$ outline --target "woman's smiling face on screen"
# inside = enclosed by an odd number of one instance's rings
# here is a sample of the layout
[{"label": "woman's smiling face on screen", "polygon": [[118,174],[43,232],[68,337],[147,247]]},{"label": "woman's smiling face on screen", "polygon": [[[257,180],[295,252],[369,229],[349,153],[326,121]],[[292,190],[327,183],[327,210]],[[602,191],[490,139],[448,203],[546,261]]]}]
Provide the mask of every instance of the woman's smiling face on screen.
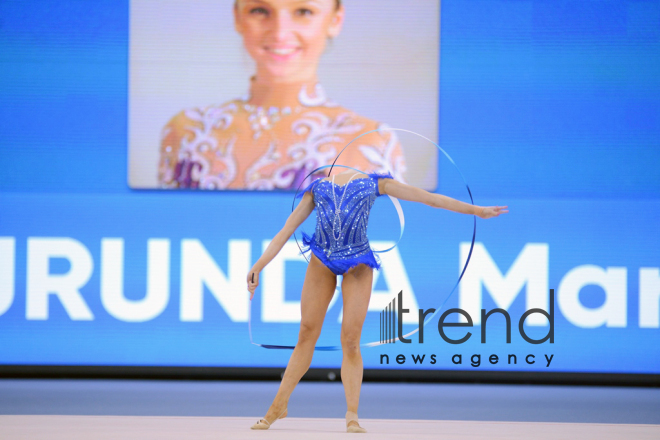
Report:
[{"label": "woman's smiling face on screen", "polygon": [[325,48],[327,38],[336,37],[341,29],[344,11],[336,0],[238,0],[234,11],[236,31],[242,35],[245,48],[257,64],[257,77],[262,80],[269,80],[280,82],[306,81],[315,77],[318,62]]}]

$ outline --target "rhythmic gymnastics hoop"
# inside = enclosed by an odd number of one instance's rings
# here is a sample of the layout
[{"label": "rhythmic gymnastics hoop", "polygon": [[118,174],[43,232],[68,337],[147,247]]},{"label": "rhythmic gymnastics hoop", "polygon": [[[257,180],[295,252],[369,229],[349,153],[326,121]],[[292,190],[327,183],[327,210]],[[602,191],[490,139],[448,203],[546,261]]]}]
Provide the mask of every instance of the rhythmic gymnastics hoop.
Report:
[{"label": "rhythmic gymnastics hoop", "polygon": [[[450,155],[435,142],[428,138],[411,130],[397,128],[381,127],[361,134],[349,142],[339,153],[331,165],[324,165],[313,170],[304,177],[300,182],[295,193],[292,205],[292,212],[295,208],[295,201],[299,192],[303,182],[309,177],[318,171],[329,167],[328,177],[335,166],[339,167],[352,169],[363,173],[362,171],[345,165],[336,165],[337,161],[346,148],[359,139],[364,136],[371,133],[385,131],[398,131],[410,133],[418,136],[430,142],[434,145],[443,153],[456,169],[461,177],[465,185],[471,201],[474,206],[473,196],[464,176]],[[476,235],[476,214],[473,219],[473,233],[469,252],[465,264],[455,285],[440,306],[424,321],[423,325],[419,326],[414,330],[401,337],[406,338],[416,333],[422,328],[426,326],[443,307],[456,290],[468,266],[474,246]],[[252,298],[249,303],[248,318],[248,327],[250,343],[267,349],[295,349],[296,346],[268,344],[262,344],[254,342],[252,334],[251,317],[252,315],[251,310]],[[388,195],[394,204],[399,216],[401,229],[399,238],[395,244],[387,249],[378,251],[372,250],[374,252],[386,252],[393,249],[402,238],[405,224],[405,220],[403,214],[399,201],[395,197]],[[360,347],[372,347],[394,342],[395,338],[382,340],[361,344]],[[320,351],[334,351],[341,350],[342,346],[315,346],[313,350]],[[302,251],[294,231],[294,238],[298,247]]]}]

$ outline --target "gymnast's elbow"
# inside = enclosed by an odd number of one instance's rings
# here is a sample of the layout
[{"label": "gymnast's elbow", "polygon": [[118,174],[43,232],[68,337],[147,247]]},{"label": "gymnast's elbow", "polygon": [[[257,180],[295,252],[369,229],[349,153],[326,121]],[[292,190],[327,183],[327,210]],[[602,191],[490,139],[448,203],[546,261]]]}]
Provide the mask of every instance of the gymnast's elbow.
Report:
[{"label": "gymnast's elbow", "polygon": [[284,226],[281,231],[288,239],[309,216],[313,210],[314,206],[312,202],[311,204],[305,203],[301,203],[289,216],[286,221]]},{"label": "gymnast's elbow", "polygon": [[300,219],[300,216],[296,216],[294,212],[287,220],[281,230],[279,234],[283,236],[285,241],[289,239],[304,220],[305,219]]}]

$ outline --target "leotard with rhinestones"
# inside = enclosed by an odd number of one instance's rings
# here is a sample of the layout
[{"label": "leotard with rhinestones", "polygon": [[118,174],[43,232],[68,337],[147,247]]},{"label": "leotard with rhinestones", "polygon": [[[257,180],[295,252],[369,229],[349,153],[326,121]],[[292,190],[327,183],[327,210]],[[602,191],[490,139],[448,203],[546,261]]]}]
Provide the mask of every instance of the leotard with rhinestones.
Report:
[{"label": "leotard with rhinestones", "polygon": [[[319,178],[312,182],[303,192],[299,193],[297,197],[302,197],[308,190],[313,195],[317,217],[315,232],[310,236],[303,231],[303,255],[311,250],[316,257],[336,275],[342,275],[350,269],[362,263],[376,269],[380,268],[381,262],[371,248],[367,236],[367,229],[370,211],[377,197],[381,195],[378,189],[379,178],[394,178],[389,172],[385,174],[371,173],[367,177],[352,179],[344,185],[337,185],[330,181]],[[335,203],[340,205],[340,214],[337,220]]]}]

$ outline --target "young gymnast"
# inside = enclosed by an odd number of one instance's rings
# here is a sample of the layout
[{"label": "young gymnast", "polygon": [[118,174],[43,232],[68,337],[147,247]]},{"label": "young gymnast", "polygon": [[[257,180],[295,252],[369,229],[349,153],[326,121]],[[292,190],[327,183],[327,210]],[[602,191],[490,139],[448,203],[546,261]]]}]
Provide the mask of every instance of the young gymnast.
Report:
[{"label": "young gymnast", "polygon": [[341,374],[347,405],[346,422],[347,432],[360,433],[367,431],[359,425],[357,415],[363,372],[363,364],[360,349],[361,334],[371,294],[374,268],[381,267],[371,248],[366,234],[370,210],[377,196],[388,194],[399,199],[423,203],[432,207],[445,209],[486,219],[508,212],[507,206],[475,206],[440,194],[432,193],[397,181],[389,174],[372,174],[354,173],[350,171],[315,180],[300,195],[302,200],[248,274],[247,281],[251,300],[259,283],[259,273],[279,252],[294,232],[316,207],[317,221],[315,233],[310,237],[303,233],[304,252],[313,251],[305,276],[301,297],[301,321],[298,341],[289,361],[276,396],[264,418],[253,425],[251,429],[268,429],[275,420],[286,417],[289,397],[302,377],[309,368],[328,306],[337,286],[337,275],[342,275],[343,318],[340,337],[343,355]]}]

